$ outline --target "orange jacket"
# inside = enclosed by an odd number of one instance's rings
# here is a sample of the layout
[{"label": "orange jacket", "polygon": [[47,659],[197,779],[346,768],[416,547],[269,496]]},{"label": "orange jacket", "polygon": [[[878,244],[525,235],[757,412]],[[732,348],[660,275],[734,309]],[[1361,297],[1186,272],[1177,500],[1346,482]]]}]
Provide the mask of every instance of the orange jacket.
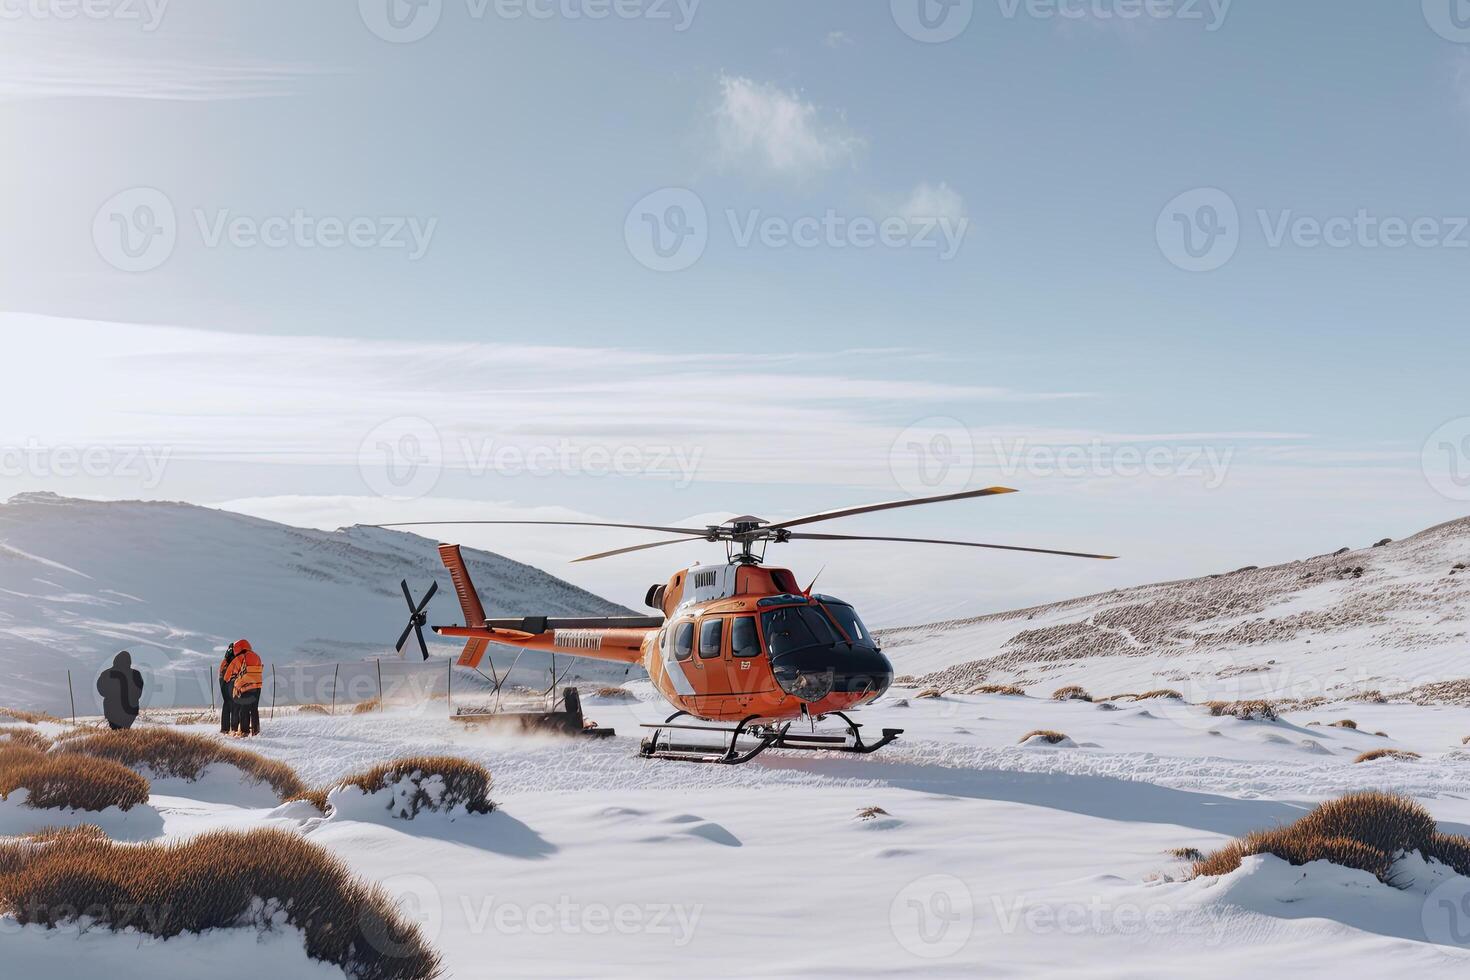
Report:
[{"label": "orange jacket", "polygon": [[247,640],[240,640],[234,646],[236,655],[224,672],[224,679],[232,684],[233,695],[237,697],[259,690],[263,687],[263,664],[261,658],[255,652]]}]

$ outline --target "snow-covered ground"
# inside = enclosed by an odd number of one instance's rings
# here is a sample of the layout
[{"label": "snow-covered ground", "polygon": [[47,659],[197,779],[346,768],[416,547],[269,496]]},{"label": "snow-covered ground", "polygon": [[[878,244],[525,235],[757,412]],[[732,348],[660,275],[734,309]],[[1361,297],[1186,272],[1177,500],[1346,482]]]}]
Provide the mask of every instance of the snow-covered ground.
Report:
[{"label": "snow-covered ground", "polygon": [[[1470,881],[1412,857],[1401,860],[1402,891],[1326,863],[1294,868],[1272,857],[1254,858],[1227,878],[1188,881],[1171,848],[1210,849],[1237,835],[1291,821],[1320,800],[1363,788],[1393,788],[1424,801],[1447,832],[1470,832],[1470,756],[1459,744],[1470,731],[1470,707],[1353,704],[1358,731],[1330,726],[1348,715],[1339,708],[1304,712],[1274,723],[1241,721],[1165,700],[1115,705],[982,694],[919,699],[902,689],[861,714],[864,724],[905,728],[902,740],[870,758],[771,752],[742,767],[703,766],[637,758],[638,725],[667,711],[641,683],[639,702],[589,701],[589,715],[619,733],[607,741],[496,735],[448,719],[441,706],[376,715],[277,719],[251,747],[292,764],[314,785],[397,755],[445,752],[482,762],[494,773],[496,813],[402,821],[353,809],[325,820],[303,804],[280,808],[230,792],[228,774],[212,771],[201,784],[158,784],[146,812],[104,816],[104,827],[119,839],[177,838],[219,827],[271,825],[296,828],[393,893],[444,955],[452,976],[880,975],[1093,976],[1236,976],[1255,973],[1457,976],[1470,966]],[[0,919],[0,941],[37,966],[150,948],[148,977],[184,977],[239,938],[214,935],[161,944],[139,937],[87,936],[75,943]],[[257,954],[283,976],[302,975],[274,933]],[[1419,762],[1353,763],[1360,751],[1387,746],[1417,751]],[[1019,746],[1035,728],[1063,732],[1076,747]],[[5,828],[14,831],[22,809],[5,807]]]}]

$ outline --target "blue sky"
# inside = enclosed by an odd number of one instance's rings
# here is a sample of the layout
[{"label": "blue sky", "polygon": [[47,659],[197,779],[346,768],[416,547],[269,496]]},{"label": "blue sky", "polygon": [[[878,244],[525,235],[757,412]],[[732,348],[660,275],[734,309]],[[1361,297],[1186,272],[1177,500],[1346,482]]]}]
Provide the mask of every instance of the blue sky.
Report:
[{"label": "blue sky", "polygon": [[[1123,553],[1125,562],[1083,567],[965,553],[812,550],[787,560],[818,568],[888,621],[979,612],[1060,595],[1369,543],[1465,513],[1470,436],[1465,395],[1470,39],[1449,0],[1393,4],[992,0],[924,5],[935,34],[914,31],[919,2],[493,0],[104,4],[69,20],[65,0],[27,0],[0,20],[0,125],[8,151],[0,205],[0,295],[12,351],[48,366],[1,395],[9,447],[108,447],[113,463],[81,476],[51,461],[0,466],[0,490],[183,498],[329,526],[366,518],[528,513],[540,507],[611,519],[664,521],[753,510],[771,517],[916,492],[913,445],[952,483],[1018,485],[1022,497],[863,520],[843,530],[952,535]],[[428,422],[436,480],[404,500],[385,500],[366,460],[375,445],[409,446],[405,418]],[[628,449],[636,474],[525,476],[480,449]],[[625,602],[696,549],[568,574]],[[472,534],[465,539],[547,564],[626,539]],[[118,463],[130,446],[168,451],[162,478]],[[692,245],[661,260],[651,248],[653,227]],[[687,479],[651,462],[659,448],[694,462]],[[1068,451],[1089,461],[1060,475],[1045,463]],[[1153,452],[1151,472],[1131,475],[1125,460]],[[905,570],[874,583],[874,561]]]}]

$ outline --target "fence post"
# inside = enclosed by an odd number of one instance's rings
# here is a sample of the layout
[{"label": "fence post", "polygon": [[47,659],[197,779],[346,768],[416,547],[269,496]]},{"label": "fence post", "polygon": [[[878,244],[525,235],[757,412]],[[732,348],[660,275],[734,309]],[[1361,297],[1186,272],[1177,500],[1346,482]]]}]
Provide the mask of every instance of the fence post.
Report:
[{"label": "fence post", "polygon": [[69,669],[67,673],[69,697],[71,708],[72,725],[76,725],[76,716],[74,694],[72,683],[72,677],[71,672]]},{"label": "fence post", "polygon": [[276,666],[274,661],[271,666],[272,692],[270,715],[270,719],[274,720],[274,712],[276,701]]},{"label": "fence post", "polygon": [[379,692],[378,705],[380,711],[384,706],[384,696],[381,663],[381,659],[375,659],[375,663],[377,674],[377,679]]},{"label": "fence post", "polygon": [[332,698],[330,714],[335,715],[335,707],[337,691],[337,687],[338,671],[341,664],[334,664],[334,670],[332,690]]},{"label": "fence post", "polygon": [[451,715],[453,714],[452,697],[452,686],[453,670],[454,664],[453,660],[446,660],[447,668],[447,680],[446,697],[448,709]]},{"label": "fence post", "polygon": [[209,690],[211,713],[216,709],[215,698],[215,691],[218,679],[217,675],[213,672],[206,670],[206,686]]}]

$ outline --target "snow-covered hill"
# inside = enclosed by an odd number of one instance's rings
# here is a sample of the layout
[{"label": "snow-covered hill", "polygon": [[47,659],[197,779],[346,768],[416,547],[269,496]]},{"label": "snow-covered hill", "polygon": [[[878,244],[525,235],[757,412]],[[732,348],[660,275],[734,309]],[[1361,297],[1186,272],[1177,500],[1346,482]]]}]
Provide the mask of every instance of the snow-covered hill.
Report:
[{"label": "snow-covered hill", "polygon": [[1470,517],[1433,527],[1408,539],[1269,567],[1116,591],[1008,613],[887,631],[882,636],[899,673],[919,676],[934,686],[961,690],[983,683],[1014,683],[1046,693],[1063,684],[1080,684],[1099,696],[1165,687],[1180,689],[1192,701],[1264,697],[1287,701],[1334,700],[1377,691],[1414,700],[1470,703],[1470,613]]},{"label": "snow-covered hill", "polygon": [[[408,616],[398,583],[406,578],[417,596],[437,579],[441,590],[430,608],[431,622],[460,622],[461,615],[432,540],[406,533],[363,528],[327,532],[299,529],[222,511],[178,503],[80,501],[47,494],[25,494],[0,505],[0,669],[7,680],[0,705],[56,711],[68,709],[67,670],[72,669],[78,712],[94,714],[94,677],[119,649],[128,649],[153,682],[148,696],[153,706],[208,703],[207,682],[225,644],[244,635],[275,664],[359,664],[355,677],[367,677],[371,658],[394,658],[392,647]],[[486,552],[465,550],[473,575],[491,614],[628,615],[630,611],[535,568]],[[622,677],[625,670],[580,660],[576,668],[582,677]],[[517,673],[527,681],[543,679],[546,668],[532,655],[525,656]],[[458,643],[437,643],[430,652],[447,656],[458,652]],[[421,662],[417,650],[408,650],[401,674]]]}]

